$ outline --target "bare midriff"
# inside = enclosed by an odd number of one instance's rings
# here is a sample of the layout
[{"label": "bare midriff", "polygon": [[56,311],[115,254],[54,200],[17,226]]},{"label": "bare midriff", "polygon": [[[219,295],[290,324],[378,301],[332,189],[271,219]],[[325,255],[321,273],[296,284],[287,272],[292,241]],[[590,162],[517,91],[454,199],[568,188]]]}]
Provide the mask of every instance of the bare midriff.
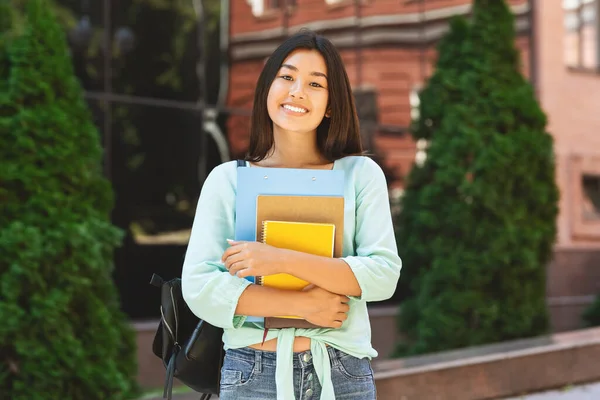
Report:
[{"label": "bare midriff", "polygon": [[[310,350],[311,339],[307,337],[303,337],[299,336],[300,337],[295,337],[293,348],[293,352],[301,352],[305,351]],[[267,351],[273,351],[273,352],[277,350],[277,338],[275,338],[264,342],[264,344],[258,343],[253,345],[247,346],[256,350]]]}]

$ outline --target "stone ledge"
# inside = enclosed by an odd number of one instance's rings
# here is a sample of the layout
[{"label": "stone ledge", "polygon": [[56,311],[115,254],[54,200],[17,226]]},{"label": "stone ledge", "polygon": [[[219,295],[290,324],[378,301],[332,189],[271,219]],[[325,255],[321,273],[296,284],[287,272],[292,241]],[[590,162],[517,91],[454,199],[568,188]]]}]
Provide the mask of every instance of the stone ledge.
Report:
[{"label": "stone ledge", "polygon": [[564,386],[571,384],[600,380],[600,371],[597,367],[597,363],[600,358],[600,327],[539,337],[440,353],[424,356],[374,362],[374,367],[379,399],[418,400],[434,399],[439,400],[475,400],[500,398]]}]

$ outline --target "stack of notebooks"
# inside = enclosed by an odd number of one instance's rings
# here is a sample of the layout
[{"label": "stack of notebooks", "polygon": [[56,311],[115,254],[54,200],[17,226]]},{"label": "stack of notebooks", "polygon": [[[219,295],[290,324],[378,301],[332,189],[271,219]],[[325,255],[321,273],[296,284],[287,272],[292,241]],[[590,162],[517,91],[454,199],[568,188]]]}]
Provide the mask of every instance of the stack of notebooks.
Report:
[{"label": "stack of notebooks", "polygon": [[[342,257],[344,216],[343,171],[315,171],[251,168],[239,168],[238,172],[237,217],[241,216],[240,212],[248,212],[253,207],[252,218],[247,215],[236,220],[236,240],[256,240],[277,247],[328,257]],[[274,275],[255,277],[253,283],[288,290],[301,290],[310,283],[291,275],[282,273]],[[285,315],[264,318],[264,328],[315,328],[318,327],[297,316]],[[286,184],[277,188],[279,193],[271,193],[270,186],[274,182],[264,183],[270,177],[281,181],[287,176]],[[313,184],[304,190],[301,184],[310,179]],[[313,175],[321,175],[321,185],[315,184],[317,178]]]}]

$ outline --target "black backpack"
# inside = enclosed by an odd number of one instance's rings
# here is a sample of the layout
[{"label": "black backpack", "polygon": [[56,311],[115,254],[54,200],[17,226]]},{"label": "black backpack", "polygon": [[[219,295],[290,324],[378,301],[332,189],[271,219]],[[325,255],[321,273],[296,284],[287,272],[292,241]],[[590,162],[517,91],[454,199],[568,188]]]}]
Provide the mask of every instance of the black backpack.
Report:
[{"label": "black backpack", "polygon": [[152,350],[155,355],[162,359],[166,370],[166,379],[164,389],[163,398],[171,399],[174,378],[198,392],[203,394],[199,400],[209,400],[213,394],[219,395],[220,372],[224,356],[222,338],[223,330],[207,323],[194,315],[185,302],[182,296],[180,277],[165,282],[160,276],[153,274],[151,284],[161,288],[161,319],[153,343]]},{"label": "black backpack", "polygon": [[[189,308],[185,302],[182,295],[180,278],[175,278],[169,281],[164,281],[160,276],[153,274],[150,284],[161,288],[161,319],[153,343],[152,350],[155,355],[162,359],[166,370],[166,376],[163,397],[171,400],[172,394],[173,379],[177,378],[182,383],[202,394],[199,400],[209,400],[213,394],[218,395],[220,386],[220,374],[224,356],[224,352],[222,340],[223,329],[214,326],[198,318]],[[237,160],[237,167],[245,167],[246,163],[242,160]]]}]

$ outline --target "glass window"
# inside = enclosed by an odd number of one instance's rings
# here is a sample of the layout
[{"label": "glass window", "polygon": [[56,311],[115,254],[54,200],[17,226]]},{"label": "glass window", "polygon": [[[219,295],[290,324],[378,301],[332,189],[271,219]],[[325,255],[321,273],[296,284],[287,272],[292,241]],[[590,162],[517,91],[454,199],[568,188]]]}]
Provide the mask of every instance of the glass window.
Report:
[{"label": "glass window", "polygon": [[144,1],[126,2],[113,0],[111,10],[112,54],[112,91],[118,94],[193,102],[199,98],[199,85],[196,71],[199,53],[196,13],[192,1]]},{"label": "glass window", "polygon": [[72,56],[74,70],[85,90],[90,91],[102,91],[104,87],[104,55],[105,57],[103,14],[105,2],[97,0],[56,0],[54,6],[58,20],[64,28]]},{"label": "glass window", "polygon": [[[116,264],[115,279],[121,290],[124,310],[133,318],[156,317],[157,309],[155,305],[148,305],[147,298],[157,298],[156,292],[147,283],[154,272],[166,278],[179,276],[196,209],[197,201],[201,187],[199,172],[203,152],[201,146],[201,115],[198,111],[192,110],[112,103],[111,107],[112,117],[112,132],[110,158],[111,179],[115,193],[115,205],[112,221],[126,232],[124,244],[117,252],[115,259]],[[208,172],[221,162],[215,142],[208,136],[205,150]]]},{"label": "glass window", "polygon": [[597,69],[599,65],[599,48],[598,9],[600,2],[597,0],[563,0],[564,18],[564,27],[565,31],[564,42],[564,59],[567,66],[575,68],[593,69]]},{"label": "glass window", "polygon": [[583,214],[582,216],[584,220],[600,220],[600,176],[584,175],[582,179],[583,193],[583,206],[582,210]]}]

